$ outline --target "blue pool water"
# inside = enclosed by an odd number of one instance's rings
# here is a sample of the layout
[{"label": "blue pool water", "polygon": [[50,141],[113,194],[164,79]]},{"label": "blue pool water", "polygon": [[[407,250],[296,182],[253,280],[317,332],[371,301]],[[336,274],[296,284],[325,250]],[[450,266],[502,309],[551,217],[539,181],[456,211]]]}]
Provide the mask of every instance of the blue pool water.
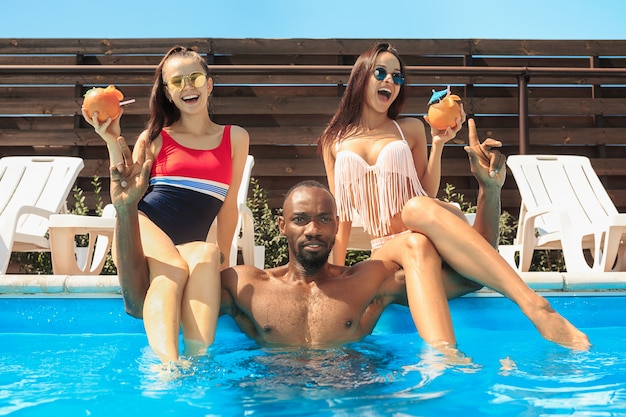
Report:
[{"label": "blue pool water", "polygon": [[548,297],[553,306],[590,336],[593,346],[589,352],[573,352],[543,340],[512,303],[499,297],[468,297],[452,301],[451,306],[459,347],[471,360],[453,366],[427,347],[416,334],[407,308],[395,306],[387,311],[373,334],[361,342],[331,350],[263,350],[240,333],[226,316],[220,320],[216,342],[208,355],[192,362],[187,370],[163,371],[148,346],[141,321],[126,317],[119,298],[0,298],[0,416],[369,416],[536,416],[543,415],[626,416],[626,293],[619,296],[583,295]]}]

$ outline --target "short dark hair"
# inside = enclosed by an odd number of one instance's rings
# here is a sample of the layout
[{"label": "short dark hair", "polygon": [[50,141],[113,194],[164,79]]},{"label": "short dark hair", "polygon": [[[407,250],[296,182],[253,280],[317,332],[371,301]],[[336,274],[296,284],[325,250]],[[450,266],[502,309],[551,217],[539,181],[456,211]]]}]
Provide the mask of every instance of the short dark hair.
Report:
[{"label": "short dark hair", "polygon": [[332,198],[332,194],[327,186],[315,180],[305,180],[296,184],[289,189],[285,195],[284,200],[285,202],[296,189],[303,188],[319,188],[324,190],[328,192]]}]

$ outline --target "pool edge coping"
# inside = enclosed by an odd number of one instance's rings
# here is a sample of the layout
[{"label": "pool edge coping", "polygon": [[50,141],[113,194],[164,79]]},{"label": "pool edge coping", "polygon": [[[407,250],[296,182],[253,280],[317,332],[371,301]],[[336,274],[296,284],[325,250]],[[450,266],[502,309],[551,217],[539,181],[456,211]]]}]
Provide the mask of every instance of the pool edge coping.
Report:
[{"label": "pool edge coping", "polygon": [[[121,294],[117,275],[37,275],[15,274],[0,274],[0,295],[55,295],[88,294],[108,296]],[[592,291],[600,292],[607,291],[626,290],[626,272],[580,273],[554,272],[528,272],[519,274],[525,282],[534,290],[544,292],[569,292]],[[494,291],[484,288],[477,293],[490,293]]]},{"label": "pool edge coping", "polygon": [[47,294],[52,295],[75,294],[121,295],[118,277],[117,275],[33,275],[11,274],[0,275],[0,295],[14,295]]}]

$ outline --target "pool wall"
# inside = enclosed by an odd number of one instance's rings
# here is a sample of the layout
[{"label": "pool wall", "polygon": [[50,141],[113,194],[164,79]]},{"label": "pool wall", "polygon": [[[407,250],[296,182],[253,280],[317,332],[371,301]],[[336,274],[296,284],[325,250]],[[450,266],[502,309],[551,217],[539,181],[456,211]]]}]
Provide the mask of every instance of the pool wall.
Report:
[{"label": "pool wall", "polygon": [[[0,275],[0,321],[3,332],[63,332],[69,324],[72,331],[101,333],[130,332],[144,333],[143,322],[127,315],[124,311],[118,277],[113,275],[87,276],[47,275]],[[551,272],[534,272],[521,275],[531,288],[549,298],[553,306],[578,326],[588,324],[592,317],[587,317],[575,309],[569,309],[567,301],[559,301],[559,297],[594,297],[619,296],[618,309],[607,309],[608,298],[601,303],[603,309],[595,309],[593,316],[593,326],[610,321],[611,314],[621,316],[626,304],[626,273],[574,274]],[[397,316],[396,306],[391,306],[390,313],[383,316],[377,330],[386,331],[390,325],[397,332],[416,332],[409,314],[403,313]],[[498,315],[491,302],[472,304],[471,298],[503,298],[487,288],[462,297],[463,308],[492,310],[492,322],[497,322]],[[514,304],[505,299],[497,308],[514,309],[519,326],[530,326],[528,321]],[[104,323],[102,327],[94,328],[93,323],[97,317],[96,323]],[[451,309],[456,309],[456,300],[452,300]],[[395,317],[387,322],[384,317]],[[396,322],[399,317],[403,317],[400,324]],[[483,313],[472,317],[484,317]],[[223,317],[220,322],[229,321]]]},{"label": "pool wall", "polygon": [[[0,297],[0,333],[67,334],[145,334],[142,321],[128,316],[124,311],[121,296],[100,297],[73,295],[75,296],[8,296]],[[604,327],[626,327],[626,317],[623,313],[626,309],[626,292],[571,292],[569,293],[543,293],[554,308],[569,319],[576,326],[585,328]],[[532,325],[523,315],[517,306],[500,295],[490,294],[475,294],[450,301],[451,312],[456,327],[488,330],[519,329],[532,330]],[[393,305],[386,309],[374,330],[374,334],[412,334],[416,331],[408,307]],[[240,332],[229,316],[221,316],[219,326],[221,332],[225,331]]]}]

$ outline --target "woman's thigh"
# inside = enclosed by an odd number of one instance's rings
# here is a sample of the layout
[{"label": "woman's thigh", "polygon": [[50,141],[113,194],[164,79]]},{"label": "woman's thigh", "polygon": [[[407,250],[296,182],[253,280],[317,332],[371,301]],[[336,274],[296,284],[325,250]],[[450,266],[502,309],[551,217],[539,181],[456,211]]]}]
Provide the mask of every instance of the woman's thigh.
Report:
[{"label": "woman's thigh", "polygon": [[146,256],[150,270],[151,279],[157,275],[188,274],[188,268],[186,263],[181,256],[177,248],[169,237],[163,231],[144,215],[139,215],[139,221],[141,238],[144,254]]},{"label": "woman's thigh", "polygon": [[[378,250],[372,254],[371,259],[375,259],[395,262],[406,271],[407,268],[414,268],[421,264],[427,263],[431,268],[437,268],[437,270],[432,269],[432,274],[438,275],[442,281],[446,294],[449,299],[453,299],[481,288],[481,285],[460,275],[448,265],[442,261],[438,253],[432,244],[426,236],[416,232],[401,234],[386,243]],[[432,261],[436,256],[436,262],[441,263],[440,267],[436,267],[434,263],[426,262],[425,257],[429,257]],[[420,269],[422,273],[428,273],[424,269]]]}]

